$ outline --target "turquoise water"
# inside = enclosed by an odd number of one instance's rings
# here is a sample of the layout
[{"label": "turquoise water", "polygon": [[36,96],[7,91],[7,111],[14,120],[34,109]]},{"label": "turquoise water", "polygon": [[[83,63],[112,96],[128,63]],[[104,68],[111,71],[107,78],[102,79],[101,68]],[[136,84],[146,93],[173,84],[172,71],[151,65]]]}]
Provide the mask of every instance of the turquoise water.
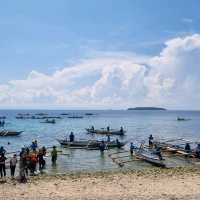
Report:
[{"label": "turquoise water", "polygon": [[[17,110],[12,111],[0,110],[0,116],[7,116],[5,129],[11,130],[24,131],[19,137],[0,137],[0,145],[5,147],[8,152],[16,151],[21,149],[21,147],[30,145],[33,140],[37,139],[40,146],[44,145],[48,147],[53,145],[60,146],[56,139],[65,137],[73,130],[76,139],[107,139],[103,136],[92,136],[86,133],[85,129],[93,124],[95,128],[100,128],[110,126],[111,128],[118,129],[122,126],[127,130],[126,136],[118,139],[128,142],[132,141],[138,145],[143,140],[147,141],[148,135],[153,134],[155,138],[184,138],[193,141],[200,141],[200,112],[196,111],[128,111],[122,110],[116,111],[112,110],[100,111],[45,111],[27,110],[25,111]],[[120,169],[107,155],[112,151],[108,151],[102,156],[99,151],[79,150],[74,150],[62,149],[62,153],[68,155],[60,155],[58,159],[58,163],[56,167],[51,167],[50,163],[48,163],[48,168],[49,172],[60,172],[90,170],[98,171],[99,170]],[[63,119],[57,119],[55,124],[51,124],[39,123],[44,120],[30,119],[23,120],[15,118],[18,113],[29,113],[33,115],[40,112],[48,113],[49,116],[59,116]],[[126,165],[127,167],[136,168],[150,167],[150,165],[140,161],[135,162]],[[62,116],[60,115],[62,112],[85,117],[82,119],[69,119],[68,116]],[[192,119],[188,121],[176,121],[177,116],[188,118]],[[89,112],[95,114],[92,116],[85,116]],[[110,139],[115,139],[119,137],[114,137]],[[47,162],[49,162],[49,158],[47,156]],[[129,144],[124,148],[127,149]],[[9,141],[11,145],[7,145]],[[113,152],[117,150],[112,150]]]}]

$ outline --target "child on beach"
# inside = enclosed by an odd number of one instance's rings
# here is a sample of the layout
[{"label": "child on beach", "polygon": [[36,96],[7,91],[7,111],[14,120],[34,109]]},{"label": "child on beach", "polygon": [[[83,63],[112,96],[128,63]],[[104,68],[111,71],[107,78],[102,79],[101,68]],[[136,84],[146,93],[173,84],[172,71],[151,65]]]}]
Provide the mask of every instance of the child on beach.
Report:
[{"label": "child on beach", "polygon": [[10,165],[11,177],[14,178],[15,172],[17,161],[17,156],[15,153],[12,158],[10,160]]}]

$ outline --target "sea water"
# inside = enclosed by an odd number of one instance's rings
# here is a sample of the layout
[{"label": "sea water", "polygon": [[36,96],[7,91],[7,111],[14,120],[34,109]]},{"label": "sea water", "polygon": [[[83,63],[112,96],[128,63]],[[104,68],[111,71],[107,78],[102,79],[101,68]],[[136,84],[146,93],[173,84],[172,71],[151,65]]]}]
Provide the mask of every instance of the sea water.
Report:
[{"label": "sea water", "polygon": [[[124,148],[128,150],[130,142],[134,142],[134,144],[138,145],[143,141],[148,142],[148,137],[151,133],[156,139],[168,138],[166,139],[179,138],[184,138],[191,141],[200,141],[200,111],[147,111],[125,110],[76,110],[12,110],[0,110],[0,116],[6,116],[6,123],[4,129],[18,131],[23,131],[22,135],[15,137],[0,137],[0,146],[4,146],[7,152],[19,151],[22,147],[30,145],[33,140],[37,140],[39,145],[49,147],[56,145],[63,152],[58,156],[57,165],[55,166],[51,166],[50,157],[46,157],[47,165],[47,169],[49,173],[62,173],[76,171],[89,171],[112,170],[118,170],[119,166],[114,163],[107,155],[118,150],[112,150],[106,151],[103,155],[97,150],[66,149],[61,147],[57,141],[57,139],[61,139],[69,136],[70,132],[73,131],[75,135],[75,140],[92,140],[96,139],[103,140],[107,140],[106,136],[92,135],[86,133],[85,128],[93,126],[98,129],[110,126],[111,129],[120,129],[121,125],[127,131],[125,137],[112,136],[111,140],[119,139],[121,141],[127,142],[127,144]],[[31,117],[37,113],[45,113],[49,116],[60,116],[62,119],[57,119],[55,124],[40,123],[45,120],[39,119],[16,119],[17,113],[29,113]],[[152,165],[140,161],[131,163],[127,163],[126,167],[130,167],[134,169],[139,169],[149,167]],[[177,116],[190,119],[187,121],[177,121]],[[83,116],[83,119],[71,119],[67,116]],[[61,115],[61,113],[68,113],[69,115]],[[85,115],[85,113],[91,113],[94,115]]]}]

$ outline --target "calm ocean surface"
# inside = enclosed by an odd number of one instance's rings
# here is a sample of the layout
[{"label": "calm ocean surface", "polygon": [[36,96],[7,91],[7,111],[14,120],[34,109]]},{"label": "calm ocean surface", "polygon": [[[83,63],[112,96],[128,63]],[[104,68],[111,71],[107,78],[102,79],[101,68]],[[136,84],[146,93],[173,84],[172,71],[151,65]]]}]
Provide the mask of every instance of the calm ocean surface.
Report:
[{"label": "calm ocean surface", "polygon": [[[118,129],[122,126],[127,130],[126,136],[118,139],[130,142],[124,147],[128,149],[128,147],[131,140],[138,145],[142,140],[148,141],[148,135],[153,134],[155,138],[184,138],[193,141],[200,141],[200,111],[127,111],[123,110],[115,111],[117,110],[95,111],[65,111],[27,110],[0,110],[0,116],[7,116],[6,123],[4,128],[10,130],[24,131],[20,136],[14,137],[0,137],[0,146],[4,146],[8,152],[17,151],[21,149],[24,145],[29,146],[33,140],[37,139],[39,146],[45,146],[49,147],[53,145],[60,146],[56,139],[66,137],[72,130],[75,134],[75,139],[107,139],[103,136],[92,136],[86,133],[85,128],[86,128],[92,125],[96,128],[100,128],[110,126],[111,128]],[[99,151],[95,150],[91,151],[87,150],[63,149],[63,154],[69,154],[67,155],[60,155],[56,167],[51,167],[49,159],[47,157],[47,169],[49,173],[59,172],[59,173],[75,171],[83,171],[118,170],[119,168],[108,156],[108,154],[117,150],[108,151],[102,156]],[[63,119],[57,119],[55,124],[51,124],[39,123],[45,120],[31,119],[16,119],[17,113],[29,113],[33,115],[40,112],[48,113],[49,116],[59,116]],[[126,165],[126,167],[137,168],[150,167],[150,165],[140,161],[132,163]],[[68,116],[63,116],[59,115],[62,113],[68,113],[71,115],[83,116],[83,119],[69,119]],[[186,121],[176,121],[177,116],[182,117],[189,118],[192,120]],[[93,113],[93,116],[85,116],[88,112]],[[111,139],[115,139],[118,137],[111,137]],[[7,145],[9,141],[11,145]]]}]

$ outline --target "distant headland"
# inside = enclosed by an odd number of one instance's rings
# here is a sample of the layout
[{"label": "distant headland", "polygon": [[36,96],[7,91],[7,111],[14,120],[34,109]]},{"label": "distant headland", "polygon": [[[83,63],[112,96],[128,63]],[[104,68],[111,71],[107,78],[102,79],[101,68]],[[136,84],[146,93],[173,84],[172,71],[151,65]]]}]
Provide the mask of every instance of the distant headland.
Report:
[{"label": "distant headland", "polygon": [[159,110],[157,111],[161,110],[159,111],[165,111],[168,109],[157,107],[137,107],[133,108],[128,108],[128,110]]}]

